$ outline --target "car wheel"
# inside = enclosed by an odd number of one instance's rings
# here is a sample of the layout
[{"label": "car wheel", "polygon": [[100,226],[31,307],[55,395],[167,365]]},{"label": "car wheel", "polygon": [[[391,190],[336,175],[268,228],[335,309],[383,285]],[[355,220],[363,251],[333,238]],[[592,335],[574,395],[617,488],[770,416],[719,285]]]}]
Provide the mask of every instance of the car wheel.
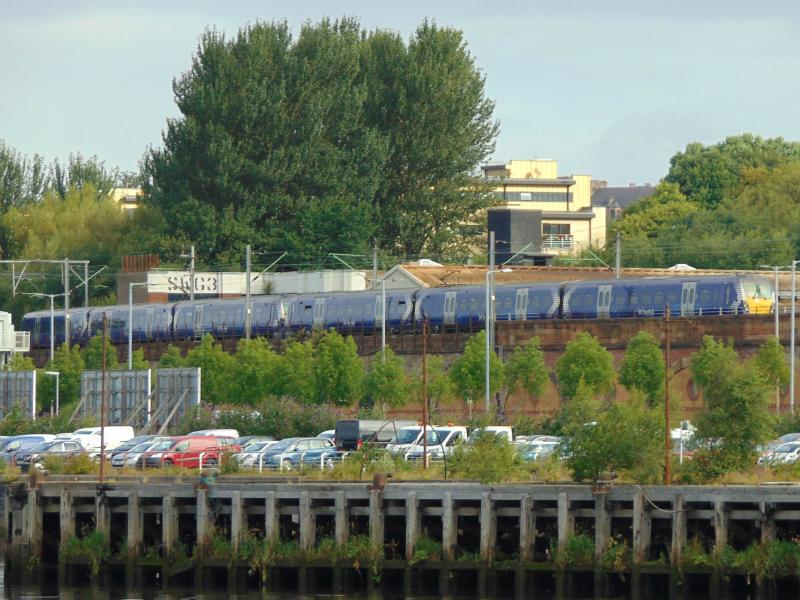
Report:
[{"label": "car wheel", "polygon": [[164,461],[163,462],[163,466],[166,467],[170,467],[174,466],[174,464],[172,460],[168,459]]},{"label": "car wheel", "polygon": [[206,460],[206,465],[204,465],[208,468],[212,468],[212,469],[217,467],[218,462],[216,458],[210,458]]},{"label": "car wheel", "polygon": [[287,471],[291,471],[293,468],[292,462],[288,459],[284,459],[281,463],[281,470]]}]

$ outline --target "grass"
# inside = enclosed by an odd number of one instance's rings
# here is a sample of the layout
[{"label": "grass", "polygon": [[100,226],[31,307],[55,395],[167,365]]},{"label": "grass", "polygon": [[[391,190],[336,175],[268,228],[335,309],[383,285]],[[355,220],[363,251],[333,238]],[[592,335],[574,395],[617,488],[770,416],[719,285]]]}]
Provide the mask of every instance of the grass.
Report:
[{"label": "grass", "polygon": [[110,556],[108,536],[104,533],[96,530],[91,530],[82,537],[72,536],[61,546],[59,554],[60,559],[64,560],[77,558],[89,560],[91,567],[91,574],[93,579],[98,576],[102,561]]}]

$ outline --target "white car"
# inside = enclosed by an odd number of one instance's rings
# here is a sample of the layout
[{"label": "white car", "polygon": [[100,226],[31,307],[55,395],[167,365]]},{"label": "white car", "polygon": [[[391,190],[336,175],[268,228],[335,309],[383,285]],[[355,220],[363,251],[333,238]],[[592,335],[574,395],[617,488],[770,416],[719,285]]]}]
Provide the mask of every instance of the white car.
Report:
[{"label": "white car", "polygon": [[[427,455],[430,460],[440,460],[452,453],[456,446],[467,440],[467,429],[463,426],[441,426],[437,427],[428,428],[427,440]],[[425,452],[425,447],[421,439],[412,449],[405,454],[406,460],[422,460]]]},{"label": "white car", "polygon": [[762,456],[758,459],[758,463],[762,465],[791,464],[800,460],[800,442],[789,442],[779,446],[774,450]]},{"label": "white car", "polygon": [[[249,445],[242,451],[233,455],[233,459],[243,468],[259,468],[259,460],[270,447],[277,443],[274,439],[273,441],[259,442]],[[262,469],[263,467],[263,457],[262,460]]]}]

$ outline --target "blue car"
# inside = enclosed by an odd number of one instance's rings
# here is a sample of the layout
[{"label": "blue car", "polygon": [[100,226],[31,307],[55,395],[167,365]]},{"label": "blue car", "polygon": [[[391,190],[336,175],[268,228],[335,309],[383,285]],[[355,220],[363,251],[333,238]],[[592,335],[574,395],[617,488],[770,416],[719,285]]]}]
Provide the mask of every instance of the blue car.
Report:
[{"label": "blue car", "polygon": [[332,440],[314,437],[293,437],[287,438],[269,446],[263,454],[263,463],[265,467],[281,470],[290,470],[299,468],[303,466],[314,466],[321,467],[328,458],[332,459],[338,455]]}]

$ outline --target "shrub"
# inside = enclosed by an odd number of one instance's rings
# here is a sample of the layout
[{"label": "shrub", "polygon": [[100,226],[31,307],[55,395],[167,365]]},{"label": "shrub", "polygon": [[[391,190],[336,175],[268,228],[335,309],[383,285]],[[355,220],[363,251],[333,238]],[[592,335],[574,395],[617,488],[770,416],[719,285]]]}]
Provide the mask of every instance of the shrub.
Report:
[{"label": "shrub", "polygon": [[558,568],[563,568],[569,566],[591,566],[594,562],[595,545],[593,538],[585,534],[576,534],[571,536],[567,539],[563,550],[559,550],[555,541],[551,546],[551,558],[556,564]]},{"label": "shrub", "polygon": [[480,436],[473,442],[458,446],[448,460],[449,470],[452,475],[462,478],[479,480],[483,483],[494,483],[512,477],[521,471],[521,461],[512,444],[501,436],[488,434]]},{"label": "shrub", "polygon": [[48,473],[55,474],[68,474],[72,475],[91,474],[99,472],[99,464],[96,462],[85,453],[81,453],[74,455],[67,456],[49,455],[45,455],[42,462],[43,467]]},{"label": "shrub", "polygon": [[411,566],[427,560],[440,560],[442,556],[443,548],[442,544],[432,539],[426,535],[422,535],[417,541],[414,546],[414,550],[412,558],[409,564]]}]

